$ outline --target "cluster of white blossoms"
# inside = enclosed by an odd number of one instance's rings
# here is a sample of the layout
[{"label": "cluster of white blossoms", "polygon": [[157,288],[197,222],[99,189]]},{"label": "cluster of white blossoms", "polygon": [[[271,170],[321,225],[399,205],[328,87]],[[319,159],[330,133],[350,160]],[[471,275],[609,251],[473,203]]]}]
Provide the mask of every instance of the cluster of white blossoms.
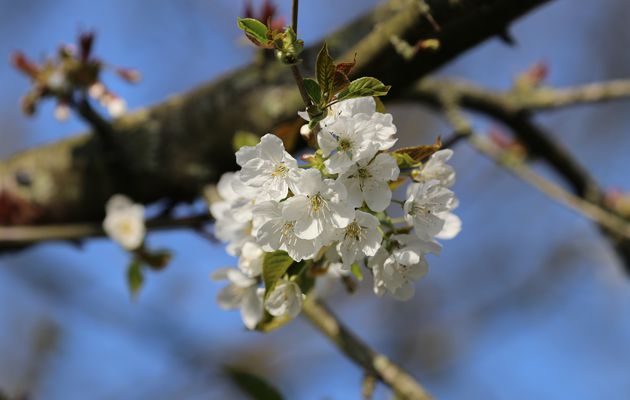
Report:
[{"label": "cluster of white blossoms", "polygon": [[[238,258],[238,268],[219,270],[212,276],[216,279],[227,279],[231,283],[220,292],[218,300],[221,307],[229,309],[240,308],[246,326],[252,330],[262,320],[265,310],[271,315],[293,317],[299,313],[305,295],[296,280],[285,275],[267,292],[261,287],[265,253],[284,250],[294,261],[311,260],[314,265],[334,270],[335,274],[349,274],[356,268],[367,267],[372,271],[375,294],[388,293],[396,299],[407,300],[414,294],[413,282],[427,272],[426,254],[439,252],[441,247],[435,240],[451,238],[459,232],[462,223],[452,212],[458,203],[451,189],[455,175],[454,170],[446,163],[453,153],[450,149],[435,152],[423,165],[401,172],[395,158],[388,152],[396,142],[396,130],[391,114],[376,112],[376,103],[372,97],[342,101],[332,106],[327,117],[321,121],[317,134],[318,156],[305,157],[309,162],[303,165],[285,151],[282,140],[271,134],[264,135],[255,147],[242,147],[236,154],[236,160],[241,169],[237,172],[224,174],[217,185],[221,201],[212,203],[209,209],[216,220],[215,235],[226,243],[228,253]],[[404,175],[414,182],[408,186],[406,201],[395,201],[401,205],[393,209],[391,184]]]}]

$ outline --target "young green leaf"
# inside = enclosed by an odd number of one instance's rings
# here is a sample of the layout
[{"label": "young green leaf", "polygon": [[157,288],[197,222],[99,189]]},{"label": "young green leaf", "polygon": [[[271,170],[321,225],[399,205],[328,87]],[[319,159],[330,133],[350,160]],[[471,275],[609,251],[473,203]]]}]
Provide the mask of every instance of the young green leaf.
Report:
[{"label": "young green leaf", "polygon": [[351,272],[352,274],[357,280],[362,281],[363,279],[363,273],[362,273],[360,265],[357,263],[353,263],[351,266]]},{"label": "young green leaf", "polygon": [[313,79],[309,78],[305,78],[303,81],[307,92],[313,103],[317,105],[321,104],[322,95],[320,87],[318,83]]},{"label": "young green leaf", "polygon": [[269,294],[281,277],[285,274],[294,261],[285,251],[273,251],[275,252],[265,253],[263,261],[263,269],[262,274],[265,287],[265,297]]},{"label": "young green leaf", "polygon": [[129,266],[127,270],[127,281],[132,297],[136,297],[143,284],[144,280],[144,276],[142,268],[142,263],[138,260],[134,260]]},{"label": "young green leaf", "polygon": [[239,149],[244,146],[255,146],[260,142],[260,137],[250,132],[244,131],[237,131],[234,135],[232,142],[233,149],[236,153]]},{"label": "young green leaf", "polygon": [[322,92],[323,97],[326,102],[330,101],[334,93],[333,93],[335,70],[335,66],[332,58],[329,53],[326,42],[318,54],[316,62],[316,77]]},{"label": "young green leaf", "polygon": [[238,18],[237,24],[240,29],[244,31],[247,36],[254,44],[265,47],[269,46],[270,42],[268,35],[269,30],[267,26],[261,22],[256,19],[252,18]]},{"label": "young green leaf", "polygon": [[391,87],[385,85],[377,79],[372,77],[363,77],[353,81],[343,90],[336,96],[339,101],[355,98],[373,96],[383,96],[387,94],[390,88]]},{"label": "young green leaf", "polygon": [[226,374],[237,387],[252,400],[281,400],[284,398],[278,390],[262,378],[251,373],[235,367],[227,366],[225,368]]}]

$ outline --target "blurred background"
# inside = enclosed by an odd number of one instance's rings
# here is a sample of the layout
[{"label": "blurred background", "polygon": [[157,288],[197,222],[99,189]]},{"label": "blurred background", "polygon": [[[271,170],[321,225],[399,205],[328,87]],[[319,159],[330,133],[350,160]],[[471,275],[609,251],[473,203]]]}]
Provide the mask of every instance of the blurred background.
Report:
[{"label": "blurred background", "polygon": [[[441,256],[430,258],[430,274],[418,283],[415,298],[407,303],[373,296],[369,276],[355,295],[348,295],[339,284],[331,286],[329,304],[366,341],[410,370],[439,399],[628,399],[630,395],[630,284],[615,255],[593,224],[554,203],[460,143],[453,159],[459,177],[455,189],[461,204],[458,210],[464,224],[462,234],[445,244]],[[124,277],[128,256],[117,245],[104,239],[92,240],[79,247],[64,243],[41,245],[23,252],[0,256],[0,389],[9,395],[40,399],[238,399],[242,396],[223,375],[223,365],[239,366],[266,377],[290,399],[359,399],[362,372],[300,318],[270,335],[244,331],[238,312],[220,311],[214,299],[222,284],[208,281],[211,270],[236,263],[222,248],[188,231],[150,234],[150,246],[172,248],[175,257],[166,272],[151,274],[137,301],[130,300]],[[143,74],[142,84],[130,86],[110,75],[109,86],[127,100],[131,109],[160,101],[251,61],[253,49],[242,44],[235,20],[244,6],[240,1],[216,0],[0,1],[0,110],[0,157],[79,132],[85,128],[76,118],[60,124],[52,116],[53,105],[47,102],[31,120],[21,115],[18,102],[29,82],[8,64],[9,53],[18,49],[35,58],[54,51],[61,42],[73,42],[79,30],[94,29],[97,33],[95,54],[115,64],[139,69]],[[518,45],[511,48],[494,39],[465,54],[438,74],[463,77],[497,89],[508,88],[514,76],[540,60],[550,67],[549,85],[564,86],[630,76],[629,28],[630,8],[624,0],[581,2],[556,0],[528,15],[512,27]],[[555,111],[541,116],[541,122],[586,165],[604,187],[630,190],[628,102]],[[301,3],[301,35],[308,44],[379,3],[374,0],[322,1]],[[415,144],[420,133],[427,142],[450,131],[440,116],[411,104],[391,107],[403,144]],[[475,118],[475,127],[483,132],[493,128],[491,122]],[[281,0],[281,14],[289,16],[290,1]],[[389,398],[388,392],[379,386],[375,399]]]}]

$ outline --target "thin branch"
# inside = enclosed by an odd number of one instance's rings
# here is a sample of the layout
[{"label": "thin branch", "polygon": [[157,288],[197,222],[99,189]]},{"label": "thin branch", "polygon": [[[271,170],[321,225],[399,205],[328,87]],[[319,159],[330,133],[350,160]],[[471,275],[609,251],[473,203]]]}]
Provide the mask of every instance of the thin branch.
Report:
[{"label": "thin branch", "polygon": [[[41,242],[55,240],[64,241],[68,240],[70,241],[83,239],[91,237],[97,237],[106,235],[101,224],[93,223],[84,223],[80,224],[51,225],[31,226],[20,226],[0,227],[0,249],[11,249]],[[146,221],[147,230],[162,230],[178,228],[200,228],[205,224],[212,221],[212,217],[207,213],[179,218],[157,218]]]},{"label": "thin branch", "polygon": [[409,374],[385,356],[377,352],[364,343],[345,327],[331,311],[320,301],[308,298],[303,307],[303,313],[315,327],[325,335],[345,354],[368,373],[388,386],[401,398],[411,400],[427,400],[432,398],[423,387]]},{"label": "thin branch", "polygon": [[[556,171],[572,188],[578,198],[590,204],[587,216],[596,221],[624,264],[627,271],[630,272],[630,239],[624,234],[619,234],[626,229],[620,225],[619,221],[625,222],[621,216],[617,215],[604,204],[604,192],[586,169],[548,133],[532,121],[529,112],[521,110],[491,91],[485,91],[478,86],[459,81],[451,81],[424,79],[400,97],[420,101],[443,110],[459,134],[473,134],[470,125],[460,111],[460,107],[485,114],[500,121],[510,128],[518,139],[527,149],[529,155],[539,157]],[[605,216],[601,221],[593,214],[613,216],[616,222]],[[570,200],[573,209],[581,209],[574,200]],[[596,207],[600,211],[594,211]]]},{"label": "thin branch", "polygon": [[559,186],[537,174],[522,160],[516,158],[498,147],[482,136],[477,134],[469,134],[465,136],[473,147],[499,165],[503,167],[513,174],[563,205],[581,214],[601,226],[620,236],[630,239],[630,224],[626,221],[594,204],[579,197],[563,189]]},{"label": "thin branch", "polygon": [[297,36],[298,30],[298,18],[299,0],[293,0],[292,3],[292,28],[293,30],[296,34]]},{"label": "thin branch", "polygon": [[533,87],[525,91],[512,88],[502,91],[489,89],[465,80],[446,78],[431,78],[423,80],[413,89],[429,93],[442,92],[447,91],[459,98],[462,104],[477,103],[484,103],[486,107],[499,107],[512,113],[554,110],[578,105],[600,103],[615,101],[630,101],[630,79],[613,80],[609,81],[592,83],[568,88],[556,88],[547,86]]}]

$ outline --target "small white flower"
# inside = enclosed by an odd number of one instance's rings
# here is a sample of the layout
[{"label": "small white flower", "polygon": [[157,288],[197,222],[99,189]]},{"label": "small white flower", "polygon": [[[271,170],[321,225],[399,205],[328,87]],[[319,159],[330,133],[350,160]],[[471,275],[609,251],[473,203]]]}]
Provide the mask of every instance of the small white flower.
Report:
[{"label": "small white flower", "polygon": [[282,140],[273,134],[266,134],[255,147],[244,146],[236,153],[237,163],[243,168],[240,172],[240,178],[244,184],[258,189],[258,198],[262,200],[273,200],[280,201],[286,197],[289,189],[293,187],[300,178],[301,173],[294,158],[284,150]]},{"label": "small white flower", "polygon": [[363,113],[353,117],[340,116],[334,119],[331,123],[323,125],[319,133],[317,138],[324,157],[331,157],[323,163],[331,173],[343,173],[354,163],[360,160],[372,158],[376,153],[378,149],[372,142],[374,134],[374,130],[369,117]]},{"label": "small white flower", "polygon": [[[247,190],[238,178],[238,173],[233,173],[229,172],[224,174],[218,182],[217,189],[222,201],[213,202],[210,206],[210,212],[215,219],[214,232],[216,237],[221,240],[228,243],[227,248],[228,253],[235,256],[239,255],[244,244],[252,238],[252,218],[253,200],[243,195],[255,196],[251,189]],[[244,188],[237,193],[233,188]]]},{"label": "small white flower", "polygon": [[59,121],[63,122],[67,120],[70,116],[70,112],[71,110],[68,104],[59,102],[56,106],[54,110],[54,117]]},{"label": "small white flower", "polygon": [[254,210],[255,216],[264,220],[257,232],[257,243],[261,246],[264,251],[270,252],[276,250],[285,250],[293,260],[299,261],[312,258],[321,246],[313,240],[306,240],[301,238],[296,235],[295,230],[296,220],[292,213],[286,213],[287,207],[291,207],[291,202],[297,197],[292,197],[281,203],[273,201],[267,201],[257,204]]},{"label": "small white flower", "polygon": [[106,217],[103,223],[103,228],[109,237],[118,243],[127,250],[134,250],[140,247],[143,243],[146,232],[144,220],[144,206],[133,203],[130,199],[123,195],[115,195],[106,203]]},{"label": "small white flower", "polygon": [[453,151],[449,149],[443,149],[431,155],[428,161],[418,169],[417,174],[414,175],[414,179],[418,181],[424,182],[432,180],[438,180],[444,187],[452,187],[455,182],[455,172],[452,166],[446,163],[452,157]]},{"label": "small white flower", "polygon": [[341,256],[342,262],[342,272],[349,273],[351,269],[352,264],[359,260],[364,256],[374,256],[380,247],[382,239],[382,235],[378,229],[380,223],[373,215],[357,210],[355,220],[339,231],[337,250]]},{"label": "small white flower", "polygon": [[414,281],[423,277],[428,272],[428,265],[424,256],[428,252],[439,252],[440,247],[437,243],[423,241],[414,235],[397,235],[391,238],[395,240],[396,248],[390,253],[382,247],[368,262],[368,267],[372,269],[374,282],[374,293],[380,296],[387,292],[395,299],[405,301],[413,297],[415,290]]},{"label": "small white flower", "polygon": [[393,123],[393,118],[391,114],[375,113],[370,116],[370,123],[372,126],[373,131],[372,142],[376,144],[379,150],[388,150],[398,141],[394,137],[397,131],[396,127]]},{"label": "small white flower", "polygon": [[247,276],[237,269],[231,268],[224,268],[215,271],[210,277],[214,280],[229,280],[230,284],[222,289],[217,296],[217,301],[219,306],[224,309],[240,309],[243,322],[248,329],[254,329],[263,316],[263,299],[264,289],[258,287],[257,280]]},{"label": "small white flower", "polygon": [[264,256],[264,251],[256,244],[250,241],[243,244],[240,254],[238,264],[239,269],[246,275],[250,277],[254,277],[258,276],[262,273],[262,269]]},{"label": "small white flower", "polygon": [[395,160],[388,154],[382,153],[370,160],[363,160],[350,167],[348,171],[338,178],[346,187],[348,194],[348,202],[354,207],[359,207],[365,202],[372,211],[380,212],[386,209],[391,202],[392,194],[387,182],[397,179],[400,171]]},{"label": "small white flower", "polygon": [[127,109],[127,103],[123,98],[113,95],[110,96],[107,96],[108,100],[104,102],[104,105],[107,109],[109,114],[113,117],[120,117],[125,113]]},{"label": "small white flower", "polygon": [[294,231],[299,238],[311,240],[321,236],[322,242],[326,242],[336,228],[345,228],[354,217],[354,208],[345,202],[346,196],[346,189],[340,182],[329,179],[323,180],[320,172],[314,168],[305,171],[300,182],[296,187],[296,195],[286,201],[285,212],[288,218],[296,221]]},{"label": "small white flower", "polygon": [[404,204],[405,217],[408,223],[413,224],[418,237],[424,240],[429,241],[443,230],[445,222],[442,213],[450,211],[456,206],[457,202],[452,191],[439,184],[439,181],[432,180],[427,182],[419,183],[415,183],[409,186],[407,193],[408,198]]},{"label": "small white flower", "polygon": [[293,318],[299,314],[302,308],[303,302],[305,297],[298,285],[294,282],[286,280],[282,280],[277,283],[267,297],[265,301],[265,309],[272,315],[276,317],[287,316]]}]

